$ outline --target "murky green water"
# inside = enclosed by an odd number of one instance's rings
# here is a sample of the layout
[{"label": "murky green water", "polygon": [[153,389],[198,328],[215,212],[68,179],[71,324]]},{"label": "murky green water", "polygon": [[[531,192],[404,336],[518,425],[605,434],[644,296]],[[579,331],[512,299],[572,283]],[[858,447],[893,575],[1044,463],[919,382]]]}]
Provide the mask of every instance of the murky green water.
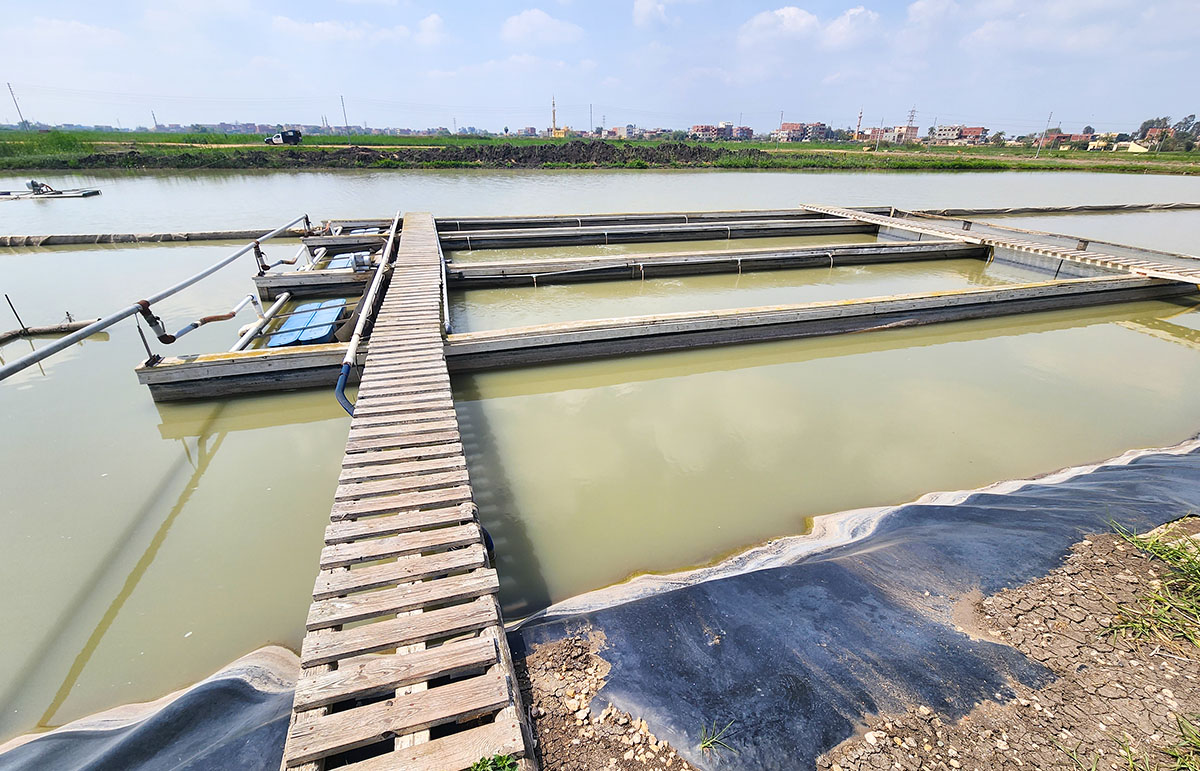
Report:
[{"label": "murky green water", "polygon": [[1200,353],[1183,338],[1169,342],[1116,322],[1169,320],[1182,309],[1169,302],[930,326],[922,328],[722,348],[458,376],[455,395],[482,517],[496,542],[507,612],[518,615],[639,572],[672,570],[713,560],[754,542],[807,530],[810,517],[841,510],[908,501],[928,491],[963,489],[1109,457],[1129,448],[1175,443],[1200,429]]},{"label": "murky green water", "polygon": [[974,259],[960,259],[872,265],[686,276],[629,281],[613,281],[522,287],[508,287],[452,292],[450,296],[452,332],[459,333],[559,322],[665,313],[790,304],[938,291],[1046,280],[1049,276],[1032,270]]},{"label": "murky green water", "polygon": [[[945,340],[950,328],[733,348],[490,374],[457,383],[473,440],[472,474],[501,552],[505,599],[511,609],[528,608],[639,570],[667,569],[704,560],[773,534],[803,530],[808,515],[1101,458],[1131,447],[1176,441],[1200,428],[1194,396],[1196,352],[1108,321],[1177,309],[1156,305],[1097,311],[1102,322],[1013,336],[1009,319],[960,327],[970,339]],[[298,644],[348,423],[328,391],[156,408],[132,371],[144,355],[132,322],[123,322],[106,339],[87,342],[0,386],[0,563],[3,577],[0,688],[0,741],[40,724],[52,726],[112,705],[160,697],[267,643]],[[46,176],[56,188],[99,183],[105,195],[87,200],[0,202],[0,233],[109,232],[275,226],[306,209],[316,217],[388,215],[398,209],[422,209],[445,215],[777,207],[801,201],[922,207],[1200,199],[1200,178],[1073,174],[809,174],[682,172],[452,172]],[[229,252],[229,244],[0,250],[0,284],[30,324],[101,315],[170,284]],[[249,257],[158,309],[173,330],[202,314],[225,310],[251,289]],[[184,353],[227,349],[244,320],[197,330],[176,346]],[[1161,230],[1132,226],[1118,240],[1154,246]],[[7,361],[29,347],[20,340],[0,348]],[[290,256],[293,245],[268,245],[271,256]],[[21,187],[16,175],[0,178],[0,189]],[[1169,322],[1200,327],[1192,313]],[[2,306],[0,328],[14,325]]]},{"label": "murky green water", "polygon": [[452,262],[468,264],[502,260],[527,260],[584,257],[603,257],[700,251],[724,251],[763,248],[794,247],[877,242],[876,234],[848,233],[839,235],[715,239],[578,246],[528,247],[450,251],[447,256]]}]

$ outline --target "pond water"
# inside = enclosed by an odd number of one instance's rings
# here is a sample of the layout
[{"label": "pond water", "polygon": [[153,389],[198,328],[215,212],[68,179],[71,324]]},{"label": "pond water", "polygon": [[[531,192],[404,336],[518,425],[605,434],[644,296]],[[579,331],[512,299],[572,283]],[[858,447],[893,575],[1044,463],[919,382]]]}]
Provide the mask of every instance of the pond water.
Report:
[{"label": "pond water", "polygon": [[528,260],[585,257],[608,257],[700,251],[723,251],[761,248],[802,247],[838,244],[873,243],[879,240],[875,234],[852,233],[839,235],[778,237],[683,241],[670,241],[580,246],[526,247],[493,249],[460,250],[448,252],[447,257],[454,263],[476,263],[503,260]]},{"label": "pond water", "polygon": [[[902,503],[929,491],[963,489],[1109,457],[1131,447],[1165,445],[1185,440],[1200,428],[1200,351],[1179,314],[1195,325],[1199,313],[1173,303],[1142,303],[825,338],[777,342],[457,376],[455,396],[483,518],[496,543],[509,615],[521,614],[644,571],[667,571],[711,561],[756,541],[807,530],[812,516],[858,507]],[[1175,332],[1175,342],[1145,333],[1148,326]]]},{"label": "pond water", "polygon": [[[900,173],[677,170],[550,170],[534,171],[417,170],[411,171],[263,172],[111,172],[75,175],[38,172],[38,178],[57,188],[99,186],[104,193],[98,197],[60,201],[4,202],[0,208],[0,233],[145,232],[276,226],[305,211],[317,219],[344,217],[390,217],[398,210],[429,211],[442,217],[483,215],[780,208],[808,202],[841,205],[893,205],[904,208],[1027,206],[1179,201],[1200,202],[1200,177],[1051,172]],[[0,174],[0,189],[21,189],[28,175]]]},{"label": "pond water", "polygon": [[714,310],[864,298],[900,294],[922,293],[1046,280],[1048,275],[1013,265],[973,259],[956,259],[839,267],[699,275],[648,279],[479,289],[449,293],[452,332],[461,333],[560,322],[689,311]]},{"label": "pond water", "polygon": [[[515,613],[640,570],[671,569],[709,559],[772,535],[803,530],[812,515],[1106,457],[1129,447],[1172,442],[1199,429],[1194,351],[1114,323],[1177,313],[1176,305],[1149,305],[1098,310],[1091,320],[1015,335],[1004,320],[964,327],[963,340],[937,328],[833,340],[770,344],[490,374],[455,382],[475,441],[470,462],[489,526],[500,536],[505,602]],[[0,606],[7,627],[0,637],[0,741],[36,726],[51,726],[120,703],[157,698],[266,643],[298,645],[348,423],[328,390],[157,408],[132,371],[145,354],[131,320],[0,385],[0,553],[5,589]],[[38,175],[56,187],[99,184],[100,198],[0,203],[0,233],[107,232],[272,227],[307,209],[314,217],[386,216],[398,209],[429,210],[441,215],[777,207],[804,201],[925,207],[1200,200],[1200,178],[1043,173],[945,174],[813,174],[693,172],[434,172],[108,174],[83,177]],[[0,250],[0,285],[30,325],[98,316],[173,283],[232,250],[233,244],[193,244]],[[158,308],[172,330],[203,314],[226,310],[251,288],[252,259],[247,258]],[[241,321],[203,327],[163,354],[227,349]],[[1117,240],[1171,248],[1122,214],[1095,226],[1124,229]],[[27,340],[0,347],[6,361],[29,349]],[[295,245],[269,244],[271,256],[289,256]],[[9,174],[0,188],[20,188],[22,177]],[[1199,326],[1190,313],[1167,323]],[[4,307],[0,327],[16,326]]]}]

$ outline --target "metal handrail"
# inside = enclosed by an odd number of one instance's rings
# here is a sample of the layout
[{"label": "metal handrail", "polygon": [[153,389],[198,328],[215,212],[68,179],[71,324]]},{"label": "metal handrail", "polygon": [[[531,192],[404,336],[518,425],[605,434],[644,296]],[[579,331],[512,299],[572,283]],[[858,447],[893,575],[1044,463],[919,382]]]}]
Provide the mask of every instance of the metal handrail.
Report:
[{"label": "metal handrail", "polygon": [[232,263],[238,258],[256,248],[261,242],[277,236],[301,221],[307,221],[307,214],[302,214],[284,225],[252,241],[216,263],[186,279],[117,311],[78,331],[60,338],[48,345],[0,367],[0,381],[85,339],[116,324],[120,321],[139,313],[152,318],[149,310],[151,305],[184,290]]},{"label": "metal handrail", "polygon": [[340,404],[351,417],[354,413],[354,406],[345,395],[345,388],[352,368],[356,361],[358,348],[365,334],[369,322],[373,316],[375,304],[385,276],[390,269],[396,234],[403,214],[397,212],[391,226],[386,244],[374,276],[368,289],[359,305],[360,313],[346,352],[335,389],[335,396]]}]

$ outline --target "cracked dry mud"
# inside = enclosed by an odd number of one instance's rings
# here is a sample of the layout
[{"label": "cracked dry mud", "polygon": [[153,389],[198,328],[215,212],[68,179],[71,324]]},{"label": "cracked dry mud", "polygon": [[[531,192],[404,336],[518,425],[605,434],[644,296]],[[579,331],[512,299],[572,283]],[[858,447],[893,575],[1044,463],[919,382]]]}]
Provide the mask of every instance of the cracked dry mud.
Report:
[{"label": "cracked dry mud", "polygon": [[[1016,699],[981,703],[959,721],[947,721],[925,705],[903,714],[877,717],[861,732],[820,759],[819,769],[1048,769],[1130,768],[1119,743],[1126,742],[1139,759],[1146,757],[1163,768],[1174,767],[1159,751],[1177,738],[1176,716],[1200,713],[1200,650],[1170,649],[1107,632],[1120,604],[1132,603],[1154,589],[1167,567],[1112,534],[1092,536],[1074,545],[1064,564],[1039,580],[976,601],[959,623],[971,634],[1008,644],[1051,669],[1057,679],[1039,691],[1011,683]],[[1181,532],[1200,532],[1200,520],[1192,518],[1178,523]]]}]

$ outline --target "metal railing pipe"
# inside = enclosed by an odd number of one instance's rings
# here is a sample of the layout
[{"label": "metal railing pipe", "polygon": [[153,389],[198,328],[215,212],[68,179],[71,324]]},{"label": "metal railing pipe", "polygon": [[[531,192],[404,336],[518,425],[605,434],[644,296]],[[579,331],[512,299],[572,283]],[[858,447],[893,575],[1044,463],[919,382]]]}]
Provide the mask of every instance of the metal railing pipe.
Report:
[{"label": "metal railing pipe", "polygon": [[396,237],[402,214],[397,212],[391,226],[387,240],[374,276],[368,289],[359,305],[360,313],[343,361],[335,392],[337,400],[350,416],[354,415],[354,406],[345,395],[344,391],[351,369],[356,363],[358,349],[374,314],[377,297],[382,287],[384,277],[390,269]]},{"label": "metal railing pipe", "polygon": [[235,352],[243,350],[254,338],[258,336],[268,323],[275,318],[284,305],[291,299],[291,292],[285,292],[280,294],[276,300],[263,314],[246,333],[242,335],[229,352]]},{"label": "metal railing pipe", "polygon": [[82,329],[61,338],[48,345],[0,367],[0,381],[77,343],[133,315],[148,309],[152,305],[189,287],[227,266],[246,253],[253,250],[259,243],[279,235],[301,221],[305,221],[308,215],[300,215],[277,229],[261,236],[209,267],[167,288],[104,317]]}]

